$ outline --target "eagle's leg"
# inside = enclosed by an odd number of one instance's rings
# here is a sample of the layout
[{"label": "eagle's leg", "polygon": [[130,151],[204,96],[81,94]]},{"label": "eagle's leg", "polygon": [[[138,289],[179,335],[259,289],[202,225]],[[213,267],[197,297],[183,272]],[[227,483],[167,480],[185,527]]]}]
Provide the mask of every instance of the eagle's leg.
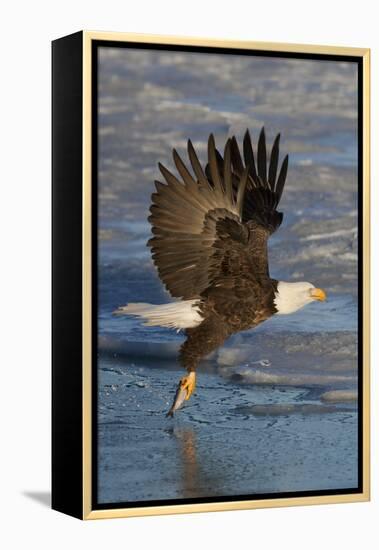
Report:
[{"label": "eagle's leg", "polygon": [[227,331],[211,318],[204,321],[196,328],[186,329],[187,338],[180,348],[179,359],[183,367],[187,370],[188,374],[180,379],[175,396],[173,404],[168,413],[168,416],[172,416],[175,411],[181,407],[185,400],[190,398],[195,389],[196,383],[196,368],[202,358],[207,356],[224,342],[228,335]]}]

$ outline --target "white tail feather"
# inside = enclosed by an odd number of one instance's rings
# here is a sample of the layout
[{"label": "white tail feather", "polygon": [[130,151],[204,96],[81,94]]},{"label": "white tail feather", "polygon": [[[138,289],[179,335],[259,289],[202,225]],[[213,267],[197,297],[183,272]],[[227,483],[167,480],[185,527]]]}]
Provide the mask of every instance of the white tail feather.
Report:
[{"label": "white tail feather", "polygon": [[145,303],[132,303],[117,309],[114,313],[117,315],[130,315],[140,317],[146,320],[144,326],[160,326],[178,329],[192,328],[198,326],[203,320],[200,312],[198,300],[185,300],[187,301],[175,302],[165,304],[157,305]]}]

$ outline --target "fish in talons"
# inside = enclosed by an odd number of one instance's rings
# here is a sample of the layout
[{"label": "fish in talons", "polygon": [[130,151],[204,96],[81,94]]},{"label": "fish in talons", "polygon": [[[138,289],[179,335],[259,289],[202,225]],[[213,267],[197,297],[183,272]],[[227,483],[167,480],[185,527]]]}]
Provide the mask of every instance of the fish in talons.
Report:
[{"label": "fish in talons", "polygon": [[182,378],[179,382],[172,405],[166,416],[169,417],[173,417],[175,411],[182,407],[184,401],[188,400],[194,391],[196,384],[196,373],[192,370],[188,375]]}]

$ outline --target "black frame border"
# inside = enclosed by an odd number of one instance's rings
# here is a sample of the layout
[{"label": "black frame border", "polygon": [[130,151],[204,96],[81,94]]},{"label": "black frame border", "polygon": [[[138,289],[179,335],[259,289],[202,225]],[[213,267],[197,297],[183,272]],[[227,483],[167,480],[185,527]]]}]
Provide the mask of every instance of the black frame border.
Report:
[{"label": "black frame border", "polygon": [[82,152],[83,130],[83,33],[79,32],[53,41],[52,46],[52,420],[52,467],[51,472],[52,484],[52,508],[82,519],[83,468],[82,455],[82,391],[82,254],[82,177],[83,159]]}]

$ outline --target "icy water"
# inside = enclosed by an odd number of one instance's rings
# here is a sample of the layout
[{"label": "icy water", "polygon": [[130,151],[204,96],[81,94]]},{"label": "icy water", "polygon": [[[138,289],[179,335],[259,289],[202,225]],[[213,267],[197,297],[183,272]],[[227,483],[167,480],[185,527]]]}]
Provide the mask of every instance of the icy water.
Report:
[{"label": "icy water", "polygon": [[[358,484],[357,455],[357,76],[354,64],[343,63],[153,52],[103,48],[99,55],[99,350],[98,421],[99,425],[98,498],[103,503],[353,488]],[[270,274],[279,280],[309,281],[328,292],[328,302],[312,304],[291,316],[276,316],[254,330],[237,334],[200,366],[196,393],[174,419],[164,417],[183,372],[175,359],[184,335],[167,329],[142,326],[137,320],[112,316],[112,310],[131,301],[165,303],[171,300],[159,281],[145,244],[151,232],[147,219],[154,178],[159,178],[158,160],[171,167],[170,151],[175,146],[184,157],[186,141],[190,137],[204,161],[207,135],[212,131],[221,146],[229,135],[236,134],[240,142],[247,126],[255,139],[264,123],[269,145],[278,130],[282,133],[281,154],[290,153],[289,174],[280,209],[285,213],[283,225],[270,241]]]}]

